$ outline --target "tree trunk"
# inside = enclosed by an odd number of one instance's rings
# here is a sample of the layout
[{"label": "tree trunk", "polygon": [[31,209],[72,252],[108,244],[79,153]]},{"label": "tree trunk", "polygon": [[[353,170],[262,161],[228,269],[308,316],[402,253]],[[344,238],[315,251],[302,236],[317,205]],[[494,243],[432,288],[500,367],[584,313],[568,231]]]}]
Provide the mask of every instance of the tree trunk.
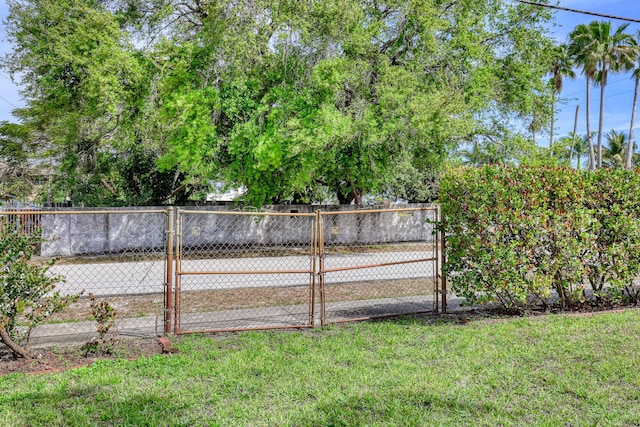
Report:
[{"label": "tree trunk", "polygon": [[589,154],[589,158],[588,169],[595,170],[595,157],[593,143],[590,126],[590,79],[588,75],[586,78],[586,127],[587,133]]},{"label": "tree trunk", "polygon": [[355,196],[352,191],[346,194],[342,194],[338,188],[338,191],[336,192],[338,200],[338,203],[342,205],[348,205],[355,200]]},{"label": "tree trunk", "polygon": [[2,341],[14,354],[27,359],[32,359],[33,355],[25,349],[11,339],[10,335],[6,329],[5,325],[0,325],[0,338]]},{"label": "tree trunk", "polygon": [[632,163],[634,148],[634,131],[635,119],[637,107],[638,93],[640,78],[640,74],[636,77],[635,82],[634,95],[631,120],[626,157],[625,168],[628,169],[632,169],[633,166]]},{"label": "tree trunk", "polygon": [[556,90],[554,89],[552,93],[551,117],[550,135],[549,146],[550,157],[553,157],[554,153],[553,152],[553,141],[554,133],[555,121],[556,99]]},{"label": "tree trunk", "polygon": [[607,70],[603,67],[601,80],[600,83],[600,106],[599,117],[598,136],[597,149],[598,147],[597,160],[597,167],[600,168],[602,167],[602,139],[603,131],[604,109],[604,101],[605,89],[607,78]]},{"label": "tree trunk", "polygon": [[[574,120],[573,135],[572,144],[569,157],[569,167],[571,167],[572,160],[574,152],[576,140],[576,136],[577,128],[579,113],[579,105],[576,105],[575,119]],[[578,159],[578,169],[580,169],[579,166],[579,156]]]}]

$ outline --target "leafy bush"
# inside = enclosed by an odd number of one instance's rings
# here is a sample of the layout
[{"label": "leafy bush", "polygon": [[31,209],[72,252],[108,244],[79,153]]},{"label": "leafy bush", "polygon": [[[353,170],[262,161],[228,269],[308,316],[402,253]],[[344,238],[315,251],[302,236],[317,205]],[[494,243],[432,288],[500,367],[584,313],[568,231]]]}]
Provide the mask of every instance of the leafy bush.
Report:
[{"label": "leafy bush", "polygon": [[110,354],[114,343],[114,339],[106,339],[107,335],[115,325],[116,318],[117,314],[113,306],[106,300],[99,301],[91,292],[89,295],[92,314],[97,323],[97,330],[99,338],[93,339],[84,346],[87,354],[96,354],[101,352],[103,353]]},{"label": "leafy bush", "polygon": [[38,235],[23,234],[19,228],[8,225],[0,226],[0,267],[2,271],[0,278],[0,339],[16,357],[33,358],[28,346],[30,334],[35,327],[53,314],[58,312],[77,300],[80,294],[70,295],[61,295],[59,291],[55,291],[55,284],[63,280],[62,276],[57,276],[46,274],[56,260],[51,260],[43,264],[33,263],[32,258],[36,249],[41,240]]},{"label": "leafy bush", "polygon": [[589,203],[594,212],[594,217],[600,226],[596,231],[596,244],[585,258],[586,277],[594,291],[596,299],[600,302],[605,296],[605,285],[610,285],[613,290],[634,301],[638,302],[638,289],[633,287],[633,280],[638,277],[640,265],[640,176],[637,170],[633,172],[615,169],[609,170],[604,169],[588,175],[593,182],[592,186],[595,190]]},{"label": "leafy bush", "polygon": [[585,300],[584,282],[590,284],[595,296],[595,302],[600,304],[615,294],[637,301],[638,293],[632,282],[640,272],[640,212],[636,195],[640,193],[640,175],[636,172],[621,170],[578,171],[568,168],[487,166],[482,168],[457,168],[449,171],[442,179],[440,192],[447,236],[447,259],[445,270],[451,279],[453,290],[471,303],[498,302],[508,309],[523,310],[535,303],[548,304],[551,291],[555,290],[563,307]]}]

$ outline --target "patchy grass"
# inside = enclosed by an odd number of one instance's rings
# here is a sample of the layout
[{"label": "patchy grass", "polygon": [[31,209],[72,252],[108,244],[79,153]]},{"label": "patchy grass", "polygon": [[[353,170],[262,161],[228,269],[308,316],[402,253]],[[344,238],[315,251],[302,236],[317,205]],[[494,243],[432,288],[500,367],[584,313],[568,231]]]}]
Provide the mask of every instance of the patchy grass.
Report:
[{"label": "patchy grass", "polygon": [[355,426],[409,425],[562,426],[594,425],[631,426],[640,424],[640,310],[582,316],[557,315],[504,320],[458,322],[441,318],[417,317],[356,324],[309,331],[254,332],[203,337],[190,336],[175,340],[180,354],[147,357],[134,361],[100,361],[91,366],[56,374],[33,376],[18,374],[0,378],[0,425],[21,426],[148,425]]}]

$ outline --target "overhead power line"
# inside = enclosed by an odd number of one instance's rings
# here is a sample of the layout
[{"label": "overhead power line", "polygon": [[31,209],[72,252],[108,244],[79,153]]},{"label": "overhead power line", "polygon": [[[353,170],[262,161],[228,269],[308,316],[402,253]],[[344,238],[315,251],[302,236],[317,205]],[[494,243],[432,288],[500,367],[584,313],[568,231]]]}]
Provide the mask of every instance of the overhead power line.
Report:
[{"label": "overhead power line", "polygon": [[16,108],[20,108],[5,98],[1,96],[0,95],[0,99],[4,101],[8,104]]},{"label": "overhead power line", "polygon": [[[563,98],[572,97],[570,96],[581,94],[585,92],[585,88],[580,89],[571,93],[563,94]],[[607,87],[611,87],[611,85],[612,85],[623,82],[627,82],[631,79],[627,78],[623,78],[621,79],[615,80],[607,83]]]},{"label": "overhead power line", "polygon": [[632,18],[619,16],[600,13],[565,7],[555,5],[545,4],[523,0],[513,0],[519,3],[552,9],[582,14],[624,21],[638,23],[640,23],[640,19],[636,18]]}]

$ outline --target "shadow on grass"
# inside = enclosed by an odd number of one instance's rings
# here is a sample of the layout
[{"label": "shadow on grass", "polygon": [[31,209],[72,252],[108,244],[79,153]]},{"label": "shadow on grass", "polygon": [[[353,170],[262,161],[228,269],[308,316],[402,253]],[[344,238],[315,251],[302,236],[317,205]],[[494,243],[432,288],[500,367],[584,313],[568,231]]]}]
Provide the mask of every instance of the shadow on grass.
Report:
[{"label": "shadow on grass", "polygon": [[12,416],[22,425],[41,425],[42,419],[48,419],[51,425],[121,425],[144,426],[183,425],[197,425],[207,413],[199,410],[198,406],[187,403],[183,400],[153,392],[142,390],[129,392],[125,394],[109,393],[109,386],[94,385],[90,386],[81,385],[77,386],[69,385],[57,392],[31,392],[4,397],[3,407],[11,408]]},{"label": "shadow on grass", "polygon": [[484,419],[495,417],[498,409],[489,403],[475,403],[452,397],[447,397],[426,391],[414,393],[384,393],[380,394],[366,393],[360,396],[350,396],[327,403],[318,405],[313,412],[297,419],[293,419],[291,425],[302,426],[366,426],[374,424],[405,425],[428,425],[429,416],[439,416],[453,417],[462,422],[467,421],[471,423],[477,417]]}]

